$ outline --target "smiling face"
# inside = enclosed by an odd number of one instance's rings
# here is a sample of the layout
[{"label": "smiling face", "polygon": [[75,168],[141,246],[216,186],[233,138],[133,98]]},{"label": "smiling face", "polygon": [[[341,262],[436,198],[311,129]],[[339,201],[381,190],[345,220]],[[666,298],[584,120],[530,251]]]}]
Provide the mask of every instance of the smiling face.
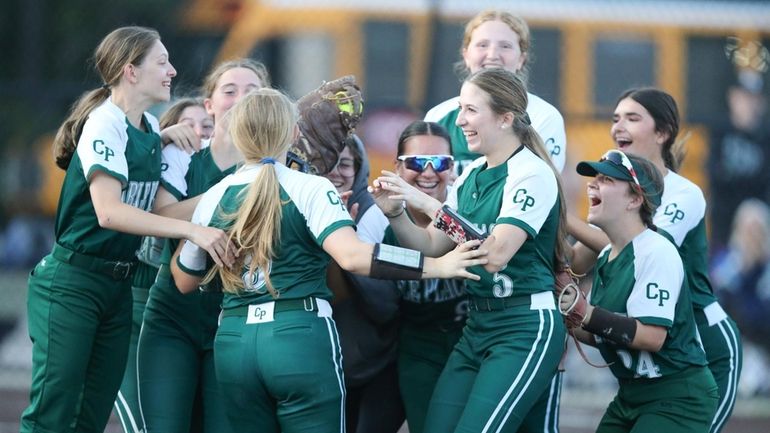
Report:
[{"label": "smiling face", "polygon": [[631,192],[630,186],[629,182],[613,178],[599,173],[593,178],[589,182],[587,186],[587,193],[589,204],[587,220],[590,223],[604,229],[611,224],[620,220],[622,216],[628,212],[630,203],[634,200],[635,196]]},{"label": "smiling face", "polygon": [[204,100],[204,104],[208,113],[217,122],[223,118],[225,113],[239,100],[250,91],[261,88],[263,85],[255,72],[250,69],[241,67],[237,67],[228,70],[221,75],[217,82],[212,95]]},{"label": "smiling face", "polygon": [[323,176],[331,181],[339,193],[343,193],[352,190],[355,177],[355,160],[349,146],[346,146],[340,154],[340,157],[336,166],[328,173]]},{"label": "smiling face", "polygon": [[199,105],[190,105],[181,111],[178,123],[186,124],[193,128],[197,136],[201,139],[210,139],[214,130],[214,123],[212,117],[208,114],[203,106]]},{"label": "smiling face", "polygon": [[160,40],[156,40],[154,44],[139,65],[133,65],[133,69],[136,79],[137,91],[144,95],[153,103],[166,102],[170,100],[172,78],[176,76],[176,70],[170,62],[168,52]]},{"label": "smiling face", "polygon": [[495,144],[498,143],[505,126],[500,116],[492,110],[489,101],[489,95],[476,85],[466,80],[461,89],[460,98],[460,109],[455,125],[461,128],[466,139],[470,151],[481,154],[487,155],[495,150]]},{"label": "smiling face", "polygon": [[526,55],[522,55],[519,36],[508,24],[498,20],[484,22],[473,30],[468,46],[464,48],[462,54],[466,66],[472,74],[483,68],[503,68],[513,72],[519,71],[525,63]]},{"label": "smiling face", "polygon": [[[432,164],[428,164],[426,168],[421,172],[406,168],[404,161],[397,161],[396,171],[398,175],[411,185],[430,196],[442,202],[445,201],[448,182],[452,179],[453,168],[451,164],[448,169],[437,173]],[[407,139],[403,144],[403,155],[450,155],[450,145],[443,137],[432,135],[416,135]]]},{"label": "smiling face", "polygon": [[613,122],[610,133],[617,148],[623,152],[633,154],[654,161],[661,159],[661,148],[667,137],[666,134],[656,131],[655,121],[647,109],[630,97],[622,100],[618,103],[613,115]]}]

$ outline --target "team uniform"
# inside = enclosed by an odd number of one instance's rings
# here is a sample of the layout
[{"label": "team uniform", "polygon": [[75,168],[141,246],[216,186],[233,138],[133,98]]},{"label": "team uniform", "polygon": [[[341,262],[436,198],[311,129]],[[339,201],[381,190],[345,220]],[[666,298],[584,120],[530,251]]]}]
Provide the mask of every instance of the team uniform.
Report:
[{"label": "team uniform", "polygon": [[[541,98],[528,92],[528,101],[527,112],[530,118],[532,127],[538,132],[555,167],[561,172],[566,162],[566,135],[563,117],[557,109]],[[467,142],[461,128],[455,124],[459,113],[459,96],[443,102],[427,112],[423,120],[438,123],[446,128],[451,138],[452,154],[455,159],[455,175],[461,174],[469,164],[480,156],[468,150]]]},{"label": "team uniform", "polygon": [[[282,208],[279,243],[268,270],[273,287],[280,295],[276,300],[268,293],[262,270],[256,275],[243,271],[245,289],[237,294],[224,293],[221,321],[215,340],[215,357],[216,373],[232,429],[241,432],[345,432],[345,390],[339,341],[328,300],[332,294],[326,284],[326,269],[331,259],[322,248],[323,241],[338,228],[354,225],[333,184],[326,179],[298,172],[276,163],[274,167],[278,176]],[[224,228],[229,224],[221,219],[222,212],[230,214],[239,208],[243,199],[239,194],[249,187],[262,165],[247,165],[204,193],[193,217],[194,223]],[[206,252],[188,241],[183,248],[178,261],[180,268],[189,274],[204,275],[207,269]]]},{"label": "team uniform", "polygon": [[474,161],[456,181],[446,203],[488,234],[496,224],[511,224],[525,231],[528,237],[503,271],[492,274],[479,265],[471,270],[482,277],[480,281],[467,281],[468,317],[462,336],[451,354],[435,388],[426,419],[425,431],[430,433],[473,432],[551,431],[557,428],[554,410],[532,411],[541,402],[554,403],[558,393],[553,387],[558,384],[557,368],[564,349],[566,334],[564,323],[556,309],[554,298],[554,256],[559,220],[559,203],[557,181],[550,167],[522,145],[505,163],[493,168],[487,167],[485,157]]},{"label": "team uniform", "polygon": [[[215,376],[213,344],[222,297],[221,293],[209,292],[197,292],[184,295],[179,292],[171,276],[169,266],[172,255],[178,244],[178,240],[168,240],[163,253],[157,278],[150,291],[139,341],[137,366],[142,418],[147,432],[188,433],[192,425],[197,432],[230,432],[220,391]],[[179,201],[201,194],[235,170],[235,165],[222,171],[214,160],[207,141],[200,151],[190,155],[175,146],[167,146],[163,152],[164,168],[160,184]]]},{"label": "team uniform", "polygon": [[146,132],[131,126],[122,110],[108,99],[89,114],[64,180],[55,223],[56,243],[51,254],[42,259],[30,275],[28,299],[29,329],[33,345],[33,373],[30,406],[22,413],[21,432],[103,432],[124,373],[131,330],[131,278],[141,237],[100,227],[90,196],[89,181],[97,171],[118,179],[122,185],[122,202],[146,211],[152,209],[161,174],[161,146],[157,120],[146,112],[141,120]]},{"label": "team uniform", "polygon": [[716,433],[721,430],[731,413],[735,403],[738,382],[742,365],[742,348],[739,331],[734,321],[726,314],[715,297],[708,277],[707,256],[708,247],[705,224],[706,202],[700,189],[693,183],[671,170],[664,178],[665,186],[661,203],[654,217],[654,224],[668,235],[677,247],[683,260],[691,295],[697,330],[708,360],[708,365],[719,387],[719,405],[711,425],[711,432]]},{"label": "team uniform", "polygon": [[[465,289],[465,281],[460,279],[431,279],[425,280],[398,281],[398,287],[402,295],[400,308],[401,318],[401,326],[398,344],[398,380],[410,433],[422,433],[430,400],[437,381],[455,345],[460,339],[467,316],[468,301]],[[387,227],[383,243],[399,246],[398,241],[391,227]]]},{"label": "team uniform", "polygon": [[597,432],[657,431],[662,432],[705,432],[710,424],[717,405],[717,386],[708,368],[705,356],[698,342],[691,307],[690,292],[685,288],[686,278],[681,259],[675,247],[662,236],[647,229],[638,235],[610,261],[610,245],[600,253],[594,272],[594,280],[590,296],[590,303],[610,311],[632,317],[644,324],[666,327],[667,337],[661,349],[654,353],[630,348],[596,337],[597,346],[602,356],[619,382],[619,391],[602,418]]}]

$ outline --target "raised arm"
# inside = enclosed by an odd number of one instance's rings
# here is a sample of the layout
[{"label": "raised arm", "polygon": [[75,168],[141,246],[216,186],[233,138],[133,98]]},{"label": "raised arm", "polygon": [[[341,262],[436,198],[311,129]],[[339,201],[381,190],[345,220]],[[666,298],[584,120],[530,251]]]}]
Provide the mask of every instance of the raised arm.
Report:
[{"label": "raised arm", "polygon": [[455,245],[443,232],[432,226],[425,228],[415,225],[407,215],[402,200],[393,198],[394,193],[388,190],[390,184],[387,175],[374,181],[371,191],[375,201],[388,219],[393,230],[400,244],[407,248],[418,250],[430,257],[438,257],[452,250]]}]

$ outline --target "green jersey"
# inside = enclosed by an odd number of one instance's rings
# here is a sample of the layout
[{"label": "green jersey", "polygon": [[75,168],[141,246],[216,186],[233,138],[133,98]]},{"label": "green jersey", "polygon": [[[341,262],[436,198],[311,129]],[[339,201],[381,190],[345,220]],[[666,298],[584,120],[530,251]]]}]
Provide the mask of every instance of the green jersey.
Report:
[{"label": "green jersey", "polygon": [[509,224],[519,227],[527,233],[527,239],[501,272],[489,273],[480,265],[470,270],[481,277],[480,281],[467,280],[467,290],[470,295],[484,297],[505,297],[525,295],[553,290],[554,280],[554,252],[556,244],[560,207],[556,177],[549,165],[522,145],[504,164],[491,168],[487,167],[486,158],[482,157],[470,164],[466,170],[456,181],[445,202],[474,224],[482,231],[489,234],[497,224]]},{"label": "green jersey", "polygon": [[702,192],[698,186],[675,172],[669,171],[664,180],[664,190],[661,203],[653,219],[654,224],[668,234],[677,247],[682,258],[694,307],[701,310],[707,306],[717,301],[712,289],[708,275],[708,246],[705,220],[706,202]]},{"label": "green jersey", "polygon": [[[161,185],[179,201],[204,193],[211,187],[228,175],[235,172],[236,165],[221,171],[214,160],[207,140],[201,150],[191,155],[175,146],[167,146],[163,151]],[[176,250],[179,243],[179,239],[166,239],[160,260],[160,264],[169,265],[173,254]],[[158,287],[160,293],[170,289],[176,292],[176,288],[173,284],[173,279],[168,279],[169,287]],[[173,293],[173,301],[177,302],[177,294]]]},{"label": "green jersey", "polygon": [[[324,178],[294,171],[277,162],[275,166],[280,186],[280,197],[282,208],[279,243],[275,246],[275,255],[266,270],[262,269],[256,274],[250,274],[247,269],[243,269],[243,290],[237,294],[225,294],[222,308],[231,308],[243,305],[266,303],[274,300],[267,290],[263,273],[269,273],[272,285],[280,295],[280,299],[296,299],[310,296],[327,299],[331,298],[331,292],[326,284],[326,269],[330,259],[322,247],[324,241],[332,233],[342,227],[355,225],[332,183]],[[242,204],[247,189],[263,167],[259,165],[246,165],[234,174],[227,177],[204,194],[196,209],[192,219],[194,223],[228,229],[230,224],[222,216],[235,213]],[[207,252],[188,241],[183,248],[178,261],[179,266],[189,273],[203,276],[207,270]]]},{"label": "green jersey", "polygon": [[146,132],[132,126],[123,111],[108,99],[90,113],[85,123],[74,154],[66,173],[59,201],[55,226],[56,242],[73,251],[110,260],[133,261],[142,237],[100,227],[91,198],[89,185],[93,175],[98,171],[118,179],[122,186],[121,201],[145,211],[152,209],[161,174],[161,151],[158,121],[146,112],[141,120]]},{"label": "green jersey", "polygon": [[653,378],[670,375],[683,370],[690,366],[706,366],[705,355],[697,339],[689,292],[685,287],[686,279],[681,259],[677,250],[666,238],[648,229],[637,235],[614,259],[609,260],[611,249],[609,245],[600,253],[594,272],[594,281],[590,296],[590,303],[616,313],[635,318],[645,325],[654,325],[666,328],[668,333],[662,348],[656,353],[633,349],[596,337],[599,350],[615,376],[620,379]]},{"label": "green jersey", "polygon": [[[419,328],[428,327],[445,330],[462,328],[467,317],[467,298],[465,290],[465,280],[459,279],[427,279],[425,280],[398,280],[397,286],[402,295],[402,299],[400,309],[403,322]],[[399,246],[398,241],[391,227],[387,227],[382,243]]]}]

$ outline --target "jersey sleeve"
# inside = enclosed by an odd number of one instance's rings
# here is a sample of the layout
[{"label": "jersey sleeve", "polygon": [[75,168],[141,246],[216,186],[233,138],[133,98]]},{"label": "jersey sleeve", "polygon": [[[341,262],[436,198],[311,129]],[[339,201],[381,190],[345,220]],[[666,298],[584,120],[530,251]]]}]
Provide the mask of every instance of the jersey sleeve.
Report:
[{"label": "jersey sleeve", "polygon": [[544,144],[552,162],[559,172],[563,171],[566,161],[567,144],[565,126],[563,117],[559,111],[547,102],[536,96],[530,95],[533,100],[528,107],[528,112],[532,121],[532,125],[540,136]]},{"label": "jersey sleeve", "polygon": [[678,253],[673,245],[661,238],[661,244],[659,248],[649,249],[644,256],[635,260],[635,283],[626,305],[628,315],[635,318],[645,324],[671,327],[674,321],[675,309],[680,294],[684,279],[684,269]]},{"label": "jersey sleeve", "polygon": [[124,188],[128,181],[128,166],[125,155],[128,138],[125,121],[114,116],[109,112],[97,108],[89,117],[85,123],[80,137],[78,141],[76,152],[81,162],[85,177],[89,182],[95,171],[101,171],[119,180]]},{"label": "jersey sleeve", "polygon": [[558,197],[558,188],[553,172],[547,166],[540,170],[532,170],[521,175],[509,175],[504,187],[500,212],[496,224],[510,224],[520,227],[531,237],[536,236],[549,215]]},{"label": "jersey sleeve", "polygon": [[[225,183],[219,183],[213,187],[204,194],[196,207],[191,220],[192,223],[204,226],[210,225],[215,212],[218,209],[220,201],[226,188]],[[188,240],[184,245],[176,262],[183,271],[192,275],[204,276],[207,270],[207,251]]]},{"label": "jersey sleeve", "polygon": [[699,224],[705,215],[706,206],[706,202],[700,190],[677,194],[661,204],[653,217],[653,222],[658,228],[662,229],[672,237],[677,247],[680,247],[688,233]]},{"label": "jersey sleeve", "polygon": [[162,154],[162,162],[161,185],[179,201],[184,200],[187,196],[187,183],[186,176],[188,171],[192,156],[188,154],[174,145],[169,145],[164,147]]}]

